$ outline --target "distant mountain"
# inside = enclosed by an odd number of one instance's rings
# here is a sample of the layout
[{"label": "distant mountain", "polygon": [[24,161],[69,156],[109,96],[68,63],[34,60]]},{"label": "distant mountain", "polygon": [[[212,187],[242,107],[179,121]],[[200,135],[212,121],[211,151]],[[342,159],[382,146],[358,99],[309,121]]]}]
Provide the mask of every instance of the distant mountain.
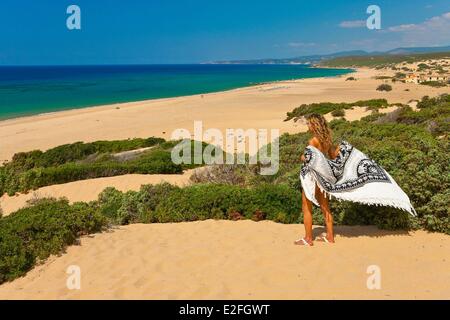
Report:
[{"label": "distant mountain", "polygon": [[405,48],[399,48],[391,50],[386,52],[387,54],[396,55],[424,53],[446,52],[450,52],[450,46],[445,46],[447,47],[425,47]]},{"label": "distant mountain", "polygon": [[414,54],[423,53],[450,52],[450,46],[443,47],[424,47],[402,48],[398,48],[383,52],[368,52],[360,50],[347,51],[321,55],[320,54],[281,59],[266,59],[244,60],[238,60],[218,61],[208,62],[208,64],[315,64],[319,62],[341,57],[354,56],[394,55]]},{"label": "distant mountain", "polygon": [[211,64],[302,64],[315,63],[319,62],[323,60],[327,60],[340,57],[349,56],[355,56],[368,55],[368,53],[364,51],[360,50],[355,50],[353,51],[348,51],[322,55],[317,55],[301,56],[292,58],[280,59],[270,59],[244,60],[240,60],[220,61],[208,62]]}]

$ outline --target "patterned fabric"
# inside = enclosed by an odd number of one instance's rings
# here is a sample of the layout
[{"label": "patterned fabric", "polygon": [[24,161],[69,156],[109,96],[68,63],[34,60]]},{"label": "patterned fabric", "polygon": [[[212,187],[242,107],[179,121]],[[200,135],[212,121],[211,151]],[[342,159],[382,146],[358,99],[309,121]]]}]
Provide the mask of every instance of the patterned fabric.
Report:
[{"label": "patterned fabric", "polygon": [[408,197],[389,174],[379,165],[373,160],[347,142],[343,140],[339,146],[339,155],[333,160],[327,159],[321,151],[312,146],[306,147],[304,155],[305,161],[300,173],[300,178],[306,197],[315,204],[318,205],[315,195],[315,186],[317,185],[322,192],[329,196],[333,196],[340,200],[345,200],[372,205],[383,205],[396,207],[409,212],[414,215],[415,211],[410,202]]}]

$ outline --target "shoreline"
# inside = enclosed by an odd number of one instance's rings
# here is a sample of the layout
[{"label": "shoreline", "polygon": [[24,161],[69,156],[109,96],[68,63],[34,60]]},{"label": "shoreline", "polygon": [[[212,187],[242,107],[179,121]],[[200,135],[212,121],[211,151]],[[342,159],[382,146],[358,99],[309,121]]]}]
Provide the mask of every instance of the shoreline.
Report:
[{"label": "shoreline", "polygon": [[260,86],[286,82],[293,82],[301,80],[310,79],[334,78],[339,77],[345,76],[357,71],[353,68],[335,68],[314,66],[310,66],[307,68],[316,69],[324,69],[345,70],[349,70],[349,72],[341,75],[337,75],[316,77],[298,78],[282,80],[277,80],[264,82],[250,83],[247,85],[223,90],[199,93],[190,94],[186,95],[176,95],[168,97],[156,98],[152,98],[140,100],[134,100],[122,102],[116,102],[100,104],[89,105],[76,107],[65,107],[59,110],[20,115],[9,117],[4,118],[0,116],[0,125],[11,120],[16,120],[24,118],[36,117],[46,115],[50,115],[58,113],[92,108],[96,108],[126,104],[135,103],[140,103],[153,101],[158,100],[163,100],[187,97],[192,97],[213,94],[231,92],[235,90],[239,90],[249,88],[256,86]]},{"label": "shoreline", "polygon": [[[96,105],[63,109],[56,111],[50,111],[27,115],[23,115],[10,118],[0,118],[0,126],[4,125],[8,125],[8,122],[14,122],[22,120],[32,120],[32,118],[39,118],[47,116],[60,115],[64,113],[72,113],[77,111],[81,112],[84,111],[99,110],[104,108],[108,108],[116,106],[126,106],[130,104],[134,104],[150,102],[163,102],[181,98],[198,97],[210,95],[234,92],[256,87],[264,86],[268,86],[276,84],[289,83],[296,83],[303,80],[318,79],[316,80],[324,79],[341,78],[350,74],[356,73],[360,70],[369,69],[371,68],[349,68],[350,72],[345,74],[340,75],[304,78],[284,80],[279,80],[257,83],[230,89],[189,95],[185,95],[161,98],[148,99],[140,100]],[[321,67],[315,66],[311,66],[311,68],[330,69],[341,69],[339,68]]]}]

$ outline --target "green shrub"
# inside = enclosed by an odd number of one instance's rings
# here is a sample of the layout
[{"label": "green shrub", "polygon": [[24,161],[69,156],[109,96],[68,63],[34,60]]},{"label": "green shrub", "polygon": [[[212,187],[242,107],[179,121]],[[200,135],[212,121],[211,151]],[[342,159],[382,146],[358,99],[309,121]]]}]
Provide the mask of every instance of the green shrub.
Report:
[{"label": "green shrub", "polygon": [[420,110],[420,112],[415,112],[409,107],[405,107],[400,110],[400,112],[396,118],[396,122],[413,125],[419,125],[435,136],[446,135],[450,132],[450,95],[446,94],[431,99],[427,96],[423,97],[421,101],[418,102],[417,106]]},{"label": "green shrub", "polygon": [[392,86],[387,84],[382,84],[377,87],[377,91],[392,91]]},{"label": "green shrub", "polygon": [[313,113],[326,114],[338,110],[352,109],[354,107],[367,107],[371,109],[375,109],[384,108],[389,105],[386,99],[374,99],[370,100],[363,100],[357,101],[353,103],[333,103],[327,102],[321,103],[303,104],[292,111],[287,113],[287,118],[283,121],[289,121],[293,119],[296,121],[300,118],[309,114]]},{"label": "green shrub", "polygon": [[334,117],[344,117],[345,115],[345,110],[341,109],[337,110],[335,110],[331,112],[331,115]]},{"label": "green shrub", "polygon": [[412,228],[414,219],[408,213],[394,208],[388,207],[369,206],[361,204],[348,202],[331,201],[330,208],[335,219],[335,223],[343,225],[375,225],[381,229],[387,229],[391,230]]},{"label": "green shrub", "polygon": [[392,77],[390,76],[376,76],[375,79],[378,80],[385,80],[392,79]]},{"label": "green shrub", "polygon": [[25,192],[32,189],[36,189],[45,186],[64,183],[81,180],[113,176],[136,173],[141,174],[177,174],[182,173],[183,169],[182,165],[176,165],[171,162],[170,157],[170,153],[159,154],[156,158],[150,157],[148,159],[127,163],[111,162],[88,164],[80,164],[70,163],[55,167],[32,169],[18,175],[18,182],[14,181],[7,188],[8,193]]},{"label": "green shrub", "polygon": [[421,85],[425,85],[433,87],[438,87],[436,88],[442,87],[446,87],[447,85],[446,83],[439,81],[425,81],[420,83]]},{"label": "green shrub", "polygon": [[[105,154],[94,161],[84,162],[68,162],[55,166],[32,167],[37,163],[24,156],[18,154],[13,161],[0,168],[0,194],[6,193],[13,195],[18,192],[25,192],[49,185],[65,183],[81,180],[129,174],[181,174],[183,170],[197,167],[203,164],[174,164],[171,158],[171,149],[181,141],[172,141],[162,143],[155,147],[127,160],[116,159],[109,154]],[[191,153],[194,154],[194,141],[188,141],[186,143],[190,143]],[[203,151],[208,144],[202,142],[200,151]],[[128,144],[122,145],[118,144],[121,148],[131,146]],[[113,145],[116,149],[119,146]],[[108,148],[113,148],[109,144]],[[67,154],[66,159],[70,157]]]},{"label": "green shrub", "polygon": [[427,64],[423,63],[419,63],[421,64],[418,64],[418,69],[419,71],[428,69],[430,68]]},{"label": "green shrub", "polygon": [[108,221],[114,224],[121,224],[120,220],[118,216],[118,210],[121,208],[123,199],[123,193],[116,189],[112,187],[108,187],[99,194],[97,203],[99,207],[99,212],[108,219]]},{"label": "green shrub", "polygon": [[373,122],[384,116],[384,114],[379,112],[372,112],[371,114],[361,118],[360,121],[367,122]]},{"label": "green shrub", "polygon": [[128,191],[123,195],[122,202],[120,207],[117,211],[117,215],[116,222],[118,224],[125,225],[133,223],[144,222],[140,220],[141,215],[139,215],[138,206],[138,193],[134,191]]},{"label": "green shrub", "polygon": [[118,224],[160,222],[173,222],[192,221],[210,219],[228,219],[232,213],[237,213],[246,219],[252,219],[255,215],[259,215],[258,220],[262,218],[284,223],[290,223],[299,222],[300,204],[300,193],[285,185],[261,184],[255,187],[243,188],[238,186],[214,184],[199,184],[182,188],[164,184],[154,185],[142,186],[140,191],[123,193],[112,188],[105,189],[100,196],[96,205],[98,209],[111,223]]},{"label": "green shrub", "polygon": [[436,232],[440,232],[450,234],[450,230],[449,226],[450,224],[450,218],[446,217],[447,218],[440,219],[433,215],[425,215],[421,220],[422,225],[428,230],[431,231]]},{"label": "green shrub", "polygon": [[90,143],[77,142],[56,147],[43,152],[39,150],[18,153],[13,156],[12,161],[8,164],[18,170],[24,171],[34,168],[43,168],[55,166],[83,159],[92,154],[110,153],[114,153],[138,149],[141,148],[154,146],[164,142],[165,140],[161,138],[151,137],[145,139],[139,138],[123,140],[109,141],[98,141]]},{"label": "green shrub", "polygon": [[70,206],[67,200],[58,200],[46,199],[37,202],[33,206],[22,209],[6,217],[0,219],[0,283],[12,280],[23,275],[38,262],[45,259],[52,254],[60,254],[69,245],[74,244],[79,236],[100,231],[104,227],[105,219],[87,204],[79,203]]},{"label": "green shrub", "polygon": [[158,221],[154,217],[154,212],[161,201],[169,196],[173,192],[180,189],[179,188],[167,183],[161,183],[163,184],[151,185],[143,185],[138,193],[132,191],[123,193],[113,188],[107,188],[100,194],[96,203],[100,213],[106,217],[111,224],[115,224],[122,225],[139,222],[140,223],[149,223]]},{"label": "green shrub", "polygon": [[425,96],[418,102],[417,106],[419,109],[423,109],[432,107],[437,108],[444,108],[450,104],[450,94],[444,94],[437,97],[431,98],[429,96]]},{"label": "green shrub", "polygon": [[137,195],[137,218],[139,222],[143,223],[147,223],[156,222],[156,220],[153,213],[155,212],[156,208],[161,201],[167,197],[174,191],[179,189],[179,188],[168,183],[163,183],[155,185],[143,185]]}]

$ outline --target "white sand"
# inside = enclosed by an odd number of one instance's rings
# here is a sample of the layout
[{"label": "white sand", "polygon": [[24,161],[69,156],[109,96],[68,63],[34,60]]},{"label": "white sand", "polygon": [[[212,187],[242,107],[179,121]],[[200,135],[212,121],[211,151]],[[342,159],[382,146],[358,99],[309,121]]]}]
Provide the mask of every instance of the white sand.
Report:
[{"label": "white sand", "polygon": [[88,202],[97,199],[98,195],[107,187],[113,187],[124,192],[131,190],[139,190],[141,185],[150,184],[157,184],[163,182],[167,182],[175,185],[182,186],[189,184],[189,178],[195,170],[188,170],[182,174],[161,174],[149,175],[133,174],[103,178],[91,179],[43,187],[35,191],[32,191],[27,194],[19,194],[11,197],[6,194],[0,198],[0,206],[3,211],[3,215],[5,216],[27,205],[27,201],[35,199],[48,198],[59,198],[63,197],[68,199],[71,203],[79,201]]},{"label": "white sand", "polygon": [[[44,264],[35,268],[24,277],[0,286],[0,299],[219,299],[442,299],[450,299],[450,237],[442,234],[430,234],[423,231],[408,233],[380,231],[373,227],[336,227],[338,235],[334,245],[316,242],[314,247],[302,247],[291,244],[303,231],[303,225],[284,225],[266,221],[262,222],[242,221],[209,221],[170,224],[130,225],[110,232],[83,238],[80,246],[72,246],[60,257],[53,257]],[[66,287],[67,269],[71,264],[81,267],[81,290],[70,290]],[[368,277],[367,268],[371,265],[379,266],[381,273],[381,290],[368,290],[366,283]],[[323,232],[323,228],[317,228],[316,233]]]}]

